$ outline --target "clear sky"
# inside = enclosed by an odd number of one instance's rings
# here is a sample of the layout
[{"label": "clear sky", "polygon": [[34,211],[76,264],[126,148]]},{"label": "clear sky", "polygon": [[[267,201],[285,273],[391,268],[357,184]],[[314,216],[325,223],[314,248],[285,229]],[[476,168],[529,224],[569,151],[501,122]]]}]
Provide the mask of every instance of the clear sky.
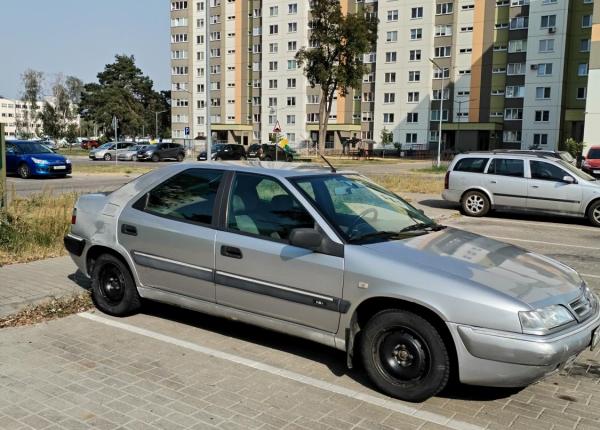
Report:
[{"label": "clear sky", "polygon": [[155,90],[166,90],[170,88],[169,27],[169,2],[165,0],[18,0],[8,1],[2,0],[0,24],[0,95],[10,98],[17,98],[22,94],[21,73],[29,68],[44,72],[46,87],[43,92],[49,93],[49,88],[57,73],[76,76],[86,83],[96,81],[96,76],[107,63],[113,62],[115,54],[134,55],[138,67],[153,80]]}]

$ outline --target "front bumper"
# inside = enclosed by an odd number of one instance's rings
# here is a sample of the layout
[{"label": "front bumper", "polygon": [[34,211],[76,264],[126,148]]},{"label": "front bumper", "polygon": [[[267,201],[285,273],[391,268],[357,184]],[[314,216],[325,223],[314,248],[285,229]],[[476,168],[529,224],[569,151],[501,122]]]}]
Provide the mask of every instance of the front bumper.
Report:
[{"label": "front bumper", "polygon": [[38,176],[46,176],[63,175],[72,174],[72,168],[71,164],[47,165],[38,165],[34,165],[34,169],[33,173]]},{"label": "front bumper", "polygon": [[597,307],[594,315],[584,322],[558,333],[546,336],[539,336],[505,332],[449,323],[448,326],[454,339],[458,354],[460,381],[467,384],[502,387],[515,387],[526,386],[559,370],[571,362],[582,352],[591,345],[594,332],[600,328],[600,313]]},{"label": "front bumper", "polygon": [[151,159],[153,154],[148,155],[146,154],[139,154],[138,152],[137,157],[137,159],[140,160],[149,160]]}]

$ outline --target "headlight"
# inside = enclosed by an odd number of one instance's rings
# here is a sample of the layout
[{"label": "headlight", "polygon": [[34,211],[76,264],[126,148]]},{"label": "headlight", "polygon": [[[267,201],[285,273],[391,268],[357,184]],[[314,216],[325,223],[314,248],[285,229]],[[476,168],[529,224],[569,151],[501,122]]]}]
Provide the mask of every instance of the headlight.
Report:
[{"label": "headlight", "polygon": [[48,161],[47,160],[39,159],[32,157],[32,161],[36,164],[43,165],[47,165],[48,163]]},{"label": "headlight", "polygon": [[574,318],[566,308],[560,305],[552,305],[545,308],[532,311],[525,311],[519,312],[519,317],[522,327],[523,333],[534,334],[538,334],[542,335],[547,333],[553,329],[568,323],[574,321]]},{"label": "headlight", "polygon": [[148,155],[152,155],[152,151],[146,151],[145,154]]},{"label": "headlight", "polygon": [[67,164],[71,164],[71,160],[67,158],[66,160],[65,158],[65,163]]}]

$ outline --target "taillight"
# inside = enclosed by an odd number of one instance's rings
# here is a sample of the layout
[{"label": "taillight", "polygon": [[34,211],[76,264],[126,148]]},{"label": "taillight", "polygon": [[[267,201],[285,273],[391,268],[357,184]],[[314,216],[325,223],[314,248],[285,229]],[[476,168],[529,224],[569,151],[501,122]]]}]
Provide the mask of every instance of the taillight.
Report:
[{"label": "taillight", "polygon": [[76,224],[77,213],[77,209],[75,208],[73,208],[71,220],[71,224],[73,225]]},{"label": "taillight", "polygon": [[444,185],[444,189],[449,189],[449,181],[450,171],[447,171],[445,175]]}]

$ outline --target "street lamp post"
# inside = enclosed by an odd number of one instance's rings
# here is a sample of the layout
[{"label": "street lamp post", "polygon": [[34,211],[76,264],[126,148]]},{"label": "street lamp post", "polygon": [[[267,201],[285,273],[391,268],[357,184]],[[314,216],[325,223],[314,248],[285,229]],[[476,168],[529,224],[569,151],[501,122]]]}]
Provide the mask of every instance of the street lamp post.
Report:
[{"label": "street lamp post", "polygon": [[440,168],[441,162],[441,154],[442,132],[443,110],[444,88],[444,82],[445,78],[444,73],[444,69],[437,64],[433,59],[429,58],[429,60],[441,73],[441,80],[440,101],[439,124],[438,148],[437,153],[437,159],[436,166]]}]

